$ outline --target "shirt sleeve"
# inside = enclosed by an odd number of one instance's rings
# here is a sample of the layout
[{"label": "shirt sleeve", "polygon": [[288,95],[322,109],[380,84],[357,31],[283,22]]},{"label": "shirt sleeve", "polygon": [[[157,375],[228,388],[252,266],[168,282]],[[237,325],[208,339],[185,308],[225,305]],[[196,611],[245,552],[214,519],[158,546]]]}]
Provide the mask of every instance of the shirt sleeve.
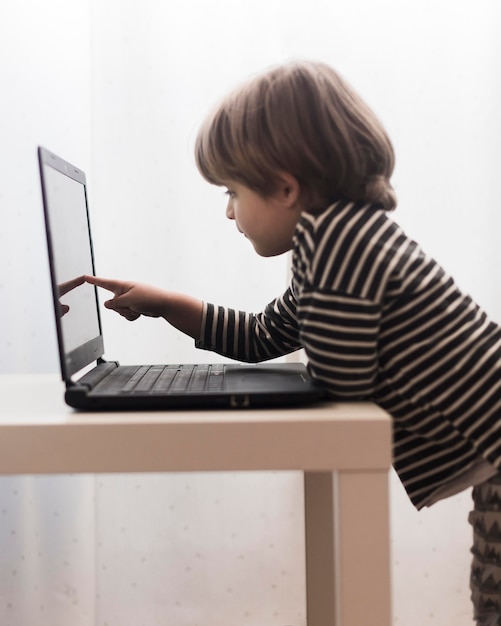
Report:
[{"label": "shirt sleeve", "polygon": [[274,300],[266,306],[263,312],[257,314],[245,312],[209,303],[204,303],[201,337],[196,343],[197,348],[210,350],[231,358],[246,362],[258,362],[282,356],[301,348],[296,313],[297,303],[291,287],[284,294]]},{"label": "shirt sleeve", "polygon": [[314,379],[321,383],[333,397],[348,399],[369,399],[376,388],[379,369],[379,354],[378,345],[381,322],[381,306],[369,299],[329,290],[317,290],[304,291],[297,309],[301,320],[301,339],[308,358],[310,372]]}]

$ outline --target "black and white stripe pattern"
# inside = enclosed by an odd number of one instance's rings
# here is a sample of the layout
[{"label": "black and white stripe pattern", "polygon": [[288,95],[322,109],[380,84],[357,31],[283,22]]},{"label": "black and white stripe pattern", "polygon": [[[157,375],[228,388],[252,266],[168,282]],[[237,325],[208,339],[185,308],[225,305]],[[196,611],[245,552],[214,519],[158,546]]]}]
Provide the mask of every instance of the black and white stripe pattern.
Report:
[{"label": "black and white stripe pattern", "polygon": [[480,456],[499,468],[501,463],[501,329],[467,296],[461,293],[450,276],[395,224],[385,212],[373,207],[350,203],[339,203],[317,216],[305,214],[298,225],[293,254],[293,277],[290,288],[259,314],[249,314],[207,304],[205,310],[203,339],[198,345],[244,361],[262,361],[305,347],[312,376],[323,384],[332,396],[341,399],[373,399],[394,417],[394,465],[414,504],[420,508],[435,489],[461,472]]}]

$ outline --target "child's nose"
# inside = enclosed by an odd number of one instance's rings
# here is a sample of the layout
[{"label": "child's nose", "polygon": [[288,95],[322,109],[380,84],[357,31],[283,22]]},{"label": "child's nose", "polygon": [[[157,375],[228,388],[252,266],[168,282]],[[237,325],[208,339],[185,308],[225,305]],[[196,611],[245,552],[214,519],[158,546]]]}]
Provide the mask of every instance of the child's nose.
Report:
[{"label": "child's nose", "polygon": [[234,220],[234,213],[232,204],[231,200],[230,200],[227,205],[226,210],[226,217],[231,220]]}]

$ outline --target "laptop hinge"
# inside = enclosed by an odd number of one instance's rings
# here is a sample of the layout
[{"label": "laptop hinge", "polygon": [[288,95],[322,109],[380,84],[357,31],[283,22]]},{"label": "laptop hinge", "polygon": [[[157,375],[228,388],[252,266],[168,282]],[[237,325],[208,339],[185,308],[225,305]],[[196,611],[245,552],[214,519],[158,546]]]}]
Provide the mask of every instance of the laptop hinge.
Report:
[{"label": "laptop hinge", "polygon": [[92,389],[106,377],[110,374],[110,372],[118,367],[118,362],[112,361],[108,362],[100,359],[95,367],[79,379],[75,381],[67,382],[67,388],[72,388],[84,386],[89,390]]}]

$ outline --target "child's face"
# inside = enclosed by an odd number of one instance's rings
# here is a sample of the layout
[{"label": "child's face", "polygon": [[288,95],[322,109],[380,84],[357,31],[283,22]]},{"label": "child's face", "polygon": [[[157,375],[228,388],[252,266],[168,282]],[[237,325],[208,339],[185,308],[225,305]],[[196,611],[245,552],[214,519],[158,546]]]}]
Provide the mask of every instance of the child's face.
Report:
[{"label": "child's face", "polygon": [[293,235],[302,210],[290,185],[284,183],[273,196],[263,197],[240,183],[229,181],[226,185],[229,198],[226,210],[226,214],[229,219],[234,220],[239,231],[245,235],[253,245],[255,250],[260,256],[267,257],[279,255],[291,249]]}]

